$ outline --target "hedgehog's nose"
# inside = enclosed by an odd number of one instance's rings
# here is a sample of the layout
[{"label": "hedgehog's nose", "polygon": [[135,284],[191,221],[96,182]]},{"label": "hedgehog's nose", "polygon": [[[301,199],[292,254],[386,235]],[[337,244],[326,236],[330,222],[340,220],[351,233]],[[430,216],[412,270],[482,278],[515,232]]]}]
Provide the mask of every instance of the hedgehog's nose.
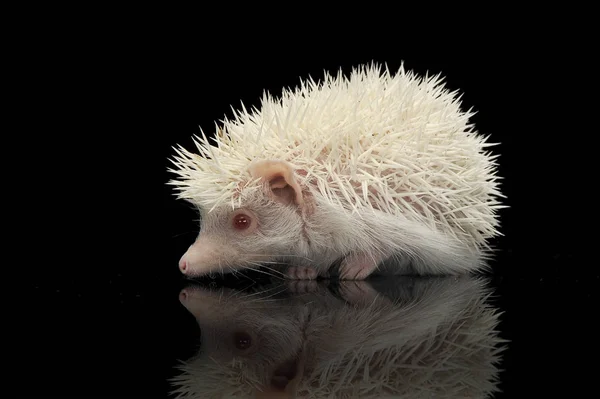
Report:
[{"label": "hedgehog's nose", "polygon": [[179,262],[179,267],[180,271],[185,275],[188,268],[188,264],[186,258],[185,260],[185,256],[184,258],[183,256]]}]

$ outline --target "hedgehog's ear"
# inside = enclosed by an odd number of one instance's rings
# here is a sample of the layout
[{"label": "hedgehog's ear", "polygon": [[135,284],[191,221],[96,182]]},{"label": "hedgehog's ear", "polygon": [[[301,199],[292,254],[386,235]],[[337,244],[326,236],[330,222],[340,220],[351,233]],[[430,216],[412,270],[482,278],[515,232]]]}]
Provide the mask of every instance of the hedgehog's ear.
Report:
[{"label": "hedgehog's ear", "polygon": [[294,204],[298,206],[303,206],[303,197],[301,187],[296,181],[292,167],[287,163],[283,161],[275,161],[265,160],[254,162],[250,167],[250,174],[255,179],[262,178],[265,183],[269,191],[276,200],[287,205]]}]

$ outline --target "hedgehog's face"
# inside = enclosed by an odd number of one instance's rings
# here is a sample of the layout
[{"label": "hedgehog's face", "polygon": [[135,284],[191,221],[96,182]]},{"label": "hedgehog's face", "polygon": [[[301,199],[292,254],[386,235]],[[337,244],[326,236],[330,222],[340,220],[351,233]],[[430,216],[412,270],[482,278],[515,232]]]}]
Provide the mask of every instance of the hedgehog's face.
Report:
[{"label": "hedgehog's face", "polygon": [[247,294],[227,288],[221,288],[217,290],[208,290],[198,286],[191,285],[182,289],[179,297],[181,304],[193,315],[201,330],[202,336],[202,351],[218,362],[228,362],[236,358],[243,358],[272,363],[284,360],[298,352],[303,342],[300,322],[303,309],[287,298],[280,298],[273,300],[273,292]]},{"label": "hedgehog's face", "polygon": [[201,330],[201,349],[197,359],[204,367],[201,378],[210,378],[221,379],[217,385],[225,392],[228,381],[240,383],[245,381],[267,387],[274,383],[278,391],[288,388],[292,389],[297,381],[303,376],[299,357],[303,348],[304,340],[301,323],[304,308],[285,298],[274,300],[272,290],[250,294],[250,300],[245,293],[223,288],[216,290],[206,290],[199,287],[190,286],[183,289],[180,294],[180,302],[195,318]]},{"label": "hedgehog's face", "polygon": [[304,243],[302,211],[303,199],[298,185],[293,179],[287,165],[277,162],[263,162],[254,165],[251,171],[253,177],[264,177],[262,188],[244,196],[240,207],[234,209],[229,205],[224,205],[207,212],[201,209],[201,231],[196,241],[181,258],[179,265],[181,272],[189,276],[198,276],[214,273],[225,273],[241,269],[256,268],[262,263],[285,257],[297,255]]}]

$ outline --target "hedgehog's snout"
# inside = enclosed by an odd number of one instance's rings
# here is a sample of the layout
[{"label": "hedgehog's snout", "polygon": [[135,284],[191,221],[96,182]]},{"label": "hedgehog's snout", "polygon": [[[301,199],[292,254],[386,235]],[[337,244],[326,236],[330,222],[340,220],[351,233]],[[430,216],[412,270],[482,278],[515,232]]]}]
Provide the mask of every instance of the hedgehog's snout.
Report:
[{"label": "hedgehog's snout", "polygon": [[192,244],[179,260],[179,269],[182,274],[190,276],[198,276],[210,273],[216,266],[218,268],[219,260],[223,255],[215,242],[205,237],[201,237],[193,244]]}]

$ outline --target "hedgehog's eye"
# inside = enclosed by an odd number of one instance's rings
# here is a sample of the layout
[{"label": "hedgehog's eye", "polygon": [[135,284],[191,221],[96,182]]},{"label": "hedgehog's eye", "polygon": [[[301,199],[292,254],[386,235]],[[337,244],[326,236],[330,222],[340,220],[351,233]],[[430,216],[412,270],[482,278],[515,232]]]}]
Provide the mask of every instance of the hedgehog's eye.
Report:
[{"label": "hedgehog's eye", "polygon": [[258,228],[258,223],[259,221],[256,215],[251,211],[246,209],[240,208],[233,213],[230,217],[229,221],[231,224],[232,229],[236,230],[238,234],[246,235],[251,234]]},{"label": "hedgehog's eye", "polygon": [[234,345],[237,349],[244,351],[252,347],[253,342],[252,341],[252,337],[248,333],[240,331],[234,333],[233,337]]},{"label": "hedgehog's eye", "polygon": [[239,213],[234,216],[233,221],[233,225],[236,229],[240,230],[244,230],[249,228],[251,224],[252,220],[249,216],[243,213]]}]

